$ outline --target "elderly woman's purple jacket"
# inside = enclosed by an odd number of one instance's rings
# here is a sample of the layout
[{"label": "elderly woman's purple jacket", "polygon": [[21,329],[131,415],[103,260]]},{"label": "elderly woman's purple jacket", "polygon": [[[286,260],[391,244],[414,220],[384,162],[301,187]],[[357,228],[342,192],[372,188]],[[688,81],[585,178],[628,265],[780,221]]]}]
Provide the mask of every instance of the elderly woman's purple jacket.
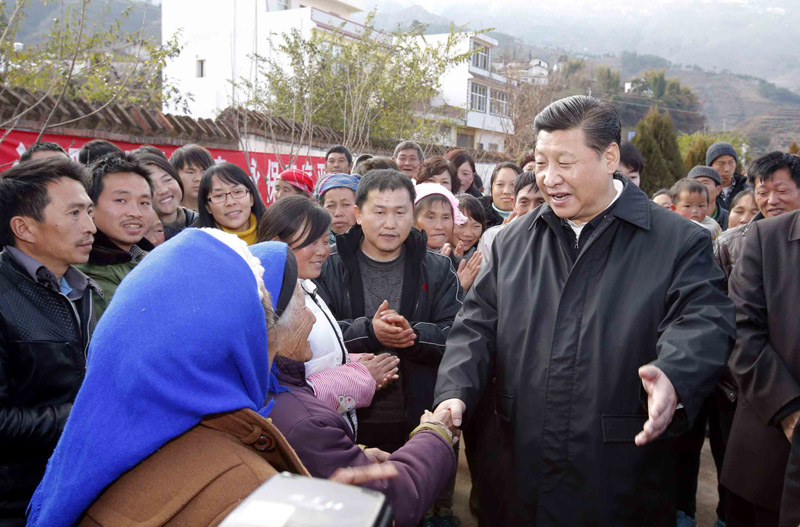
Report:
[{"label": "elderly woman's purple jacket", "polygon": [[[327,478],[338,468],[369,465],[370,461],[356,443],[352,432],[340,414],[330,409],[316,399],[311,388],[306,384],[304,364],[276,356],[276,363],[280,371],[279,382],[290,390],[279,394],[275,398],[276,403],[270,415],[273,423],[282,432],[305,466],[314,477]],[[455,471],[457,460],[453,449],[441,436],[431,431],[421,431],[389,457],[400,474],[393,479],[370,482],[363,485],[385,494],[391,504],[397,527],[416,525],[443,490],[448,480]]]}]

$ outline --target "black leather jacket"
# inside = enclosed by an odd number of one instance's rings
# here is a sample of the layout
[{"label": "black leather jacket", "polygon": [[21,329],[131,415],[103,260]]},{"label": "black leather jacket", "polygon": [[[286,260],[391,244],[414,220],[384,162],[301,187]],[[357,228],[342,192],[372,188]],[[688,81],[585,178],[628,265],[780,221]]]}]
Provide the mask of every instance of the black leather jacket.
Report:
[{"label": "black leather jacket", "polygon": [[86,352],[90,336],[94,326],[91,292],[96,287],[91,280],[81,299],[74,303],[64,295],[34,281],[6,250],[0,253],[0,525],[15,525],[13,518],[24,520],[26,505],[44,473],[47,461],[57,443],[85,374]]}]

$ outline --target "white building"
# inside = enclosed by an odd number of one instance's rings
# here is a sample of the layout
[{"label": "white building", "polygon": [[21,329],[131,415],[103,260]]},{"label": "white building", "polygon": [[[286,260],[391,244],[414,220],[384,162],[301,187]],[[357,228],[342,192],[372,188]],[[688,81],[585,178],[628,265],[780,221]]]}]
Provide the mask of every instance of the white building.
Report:
[{"label": "white building", "polygon": [[518,81],[522,83],[528,83],[538,85],[546,85],[549,80],[549,76],[550,72],[548,63],[542,59],[538,58],[532,58],[531,60],[524,62],[496,63],[496,67],[498,71],[510,79]]},{"label": "white building", "polygon": [[[441,79],[441,96],[434,101],[434,105],[447,109],[448,120],[455,124],[444,131],[443,141],[448,145],[504,152],[506,137],[514,133],[512,121],[508,118],[511,85],[505,77],[491,71],[493,49],[499,45],[495,39],[482,34],[464,33],[459,45],[463,48],[456,53],[464,53],[472,49],[477,50],[469,62],[451,68]],[[423,39],[432,45],[437,45],[446,41],[450,34],[426,35]],[[459,109],[461,116],[453,117],[452,109]]]},{"label": "white building", "polygon": [[162,0],[162,41],[171,38],[176,31],[181,31],[180,40],[185,46],[179,57],[168,63],[163,74],[183,92],[191,93],[195,99],[189,105],[192,116],[213,118],[222,110],[236,102],[240,94],[232,88],[232,80],[246,79],[255,80],[257,72],[256,62],[251,58],[257,55],[269,58],[274,51],[273,47],[282,43],[282,35],[296,28],[307,39],[315,29],[324,30],[338,29],[357,36],[362,26],[345,18],[363,10],[363,0],[224,0]]}]

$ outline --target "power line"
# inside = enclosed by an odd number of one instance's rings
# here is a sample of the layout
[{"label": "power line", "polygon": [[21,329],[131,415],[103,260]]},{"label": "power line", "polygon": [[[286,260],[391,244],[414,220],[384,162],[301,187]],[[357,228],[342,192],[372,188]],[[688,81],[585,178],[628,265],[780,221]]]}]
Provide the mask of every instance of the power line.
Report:
[{"label": "power line", "polygon": [[633,106],[649,108],[664,109],[670,111],[700,115],[705,115],[704,113],[696,111],[688,110],[684,110],[667,107],[661,108],[657,106],[651,105],[641,104],[619,100],[615,100],[603,99],[603,100],[612,104],[618,103],[621,104]]}]

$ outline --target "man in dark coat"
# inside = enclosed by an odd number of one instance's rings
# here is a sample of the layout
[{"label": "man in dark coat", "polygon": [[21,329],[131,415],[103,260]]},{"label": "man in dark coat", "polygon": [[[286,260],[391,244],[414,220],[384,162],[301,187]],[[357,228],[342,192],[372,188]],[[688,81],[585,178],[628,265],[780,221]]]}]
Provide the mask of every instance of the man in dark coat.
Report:
[{"label": "man in dark coat", "polygon": [[735,149],[730,143],[724,142],[718,142],[713,144],[707,149],[706,156],[706,165],[713,168],[720,174],[722,189],[716,201],[716,206],[728,211],[731,209],[733,198],[739,193],[749,187],[748,186],[747,178],[743,175],[736,172],[738,161],[738,155]]},{"label": "man in dark coat", "polygon": [[509,452],[493,481],[482,482],[482,509],[494,504],[496,525],[530,525],[675,526],[673,437],[692,422],[725,365],[734,335],[733,303],[721,292],[722,274],[714,260],[708,231],[650,202],[646,195],[615,172],[619,160],[620,120],[612,105],[581,95],[554,102],[536,117],[536,173],[547,203],[523,219],[513,222],[495,241],[489,266],[481,271],[451,331],[437,381],[435,403],[450,408],[456,422],[470,418],[490,379],[496,377],[496,411],[502,421],[494,448]]},{"label": "man in dark coat", "polygon": [[[778,526],[778,514],[791,513],[781,509],[781,498],[793,434],[800,415],[800,326],[797,322],[797,300],[800,290],[797,270],[800,266],[800,210],[776,217],[764,219],[751,225],[739,262],[734,267],[729,284],[730,295],[736,306],[737,337],[729,365],[739,389],[739,397],[727,448],[721,482],[729,491],[727,515],[729,526]],[[796,517],[800,502],[792,505]]]},{"label": "man in dark coat", "polygon": [[359,427],[358,442],[392,452],[404,444],[409,434],[419,423],[419,416],[432,406],[436,374],[453,320],[462,305],[463,292],[449,258],[428,250],[426,235],[412,227],[415,190],[411,180],[395,169],[372,171],[361,180],[356,197],[356,224],[347,233],[336,236],[336,245],[316,281],[321,296],[340,325],[347,348],[352,353],[380,353],[386,351],[400,357],[400,380],[377,392],[370,407],[358,411]]},{"label": "man in dark coat", "polygon": [[87,345],[94,327],[92,292],[100,289],[72,265],[88,260],[95,231],[91,216],[92,203],[86,191],[88,175],[83,167],[63,156],[29,161],[7,171],[0,180],[0,241],[5,247],[0,256],[0,527],[25,526],[25,510],[63,430],[84,377]]}]

